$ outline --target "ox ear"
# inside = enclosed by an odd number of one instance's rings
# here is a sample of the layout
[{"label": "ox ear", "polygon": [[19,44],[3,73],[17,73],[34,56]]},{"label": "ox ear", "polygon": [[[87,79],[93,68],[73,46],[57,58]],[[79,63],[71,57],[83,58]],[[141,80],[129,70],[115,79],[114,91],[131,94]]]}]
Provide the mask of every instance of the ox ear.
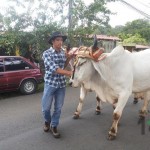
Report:
[{"label": "ox ear", "polygon": [[92,48],[93,53],[96,49],[97,50],[98,47],[97,46],[98,44],[96,35],[94,35],[94,43],[92,47]]}]

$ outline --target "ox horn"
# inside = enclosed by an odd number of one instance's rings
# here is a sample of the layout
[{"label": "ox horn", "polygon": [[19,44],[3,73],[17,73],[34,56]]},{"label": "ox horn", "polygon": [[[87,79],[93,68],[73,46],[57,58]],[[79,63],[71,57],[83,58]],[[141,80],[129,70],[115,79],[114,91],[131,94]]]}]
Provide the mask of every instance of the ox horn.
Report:
[{"label": "ox horn", "polygon": [[66,50],[68,54],[69,50],[70,52],[71,46],[69,39],[67,45]]},{"label": "ox horn", "polygon": [[94,36],[94,43],[92,47],[93,50],[97,49],[97,45],[98,41],[97,43],[97,38],[95,34]]}]

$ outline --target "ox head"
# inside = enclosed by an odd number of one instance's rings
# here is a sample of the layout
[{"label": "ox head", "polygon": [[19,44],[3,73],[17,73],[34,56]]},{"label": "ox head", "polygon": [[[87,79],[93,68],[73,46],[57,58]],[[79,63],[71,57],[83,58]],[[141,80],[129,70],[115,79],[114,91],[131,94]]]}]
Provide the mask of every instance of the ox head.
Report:
[{"label": "ox head", "polygon": [[83,46],[79,47],[77,55],[74,63],[74,67],[73,74],[69,82],[73,87],[77,87],[81,85],[79,84],[83,84],[88,81],[91,80],[93,74],[95,69],[94,68],[92,64],[92,60],[94,59],[93,54],[96,51],[97,47],[97,40],[95,36],[94,41],[94,42],[93,46],[89,47],[87,47]]},{"label": "ox head", "polygon": [[87,82],[93,78],[94,76],[95,71],[96,71],[93,65],[92,61],[95,60],[93,61],[98,61],[99,58],[104,51],[104,49],[102,48],[98,48],[97,45],[97,39],[95,35],[94,37],[94,42],[93,46],[89,47],[87,47],[83,46],[79,47],[78,52],[76,56],[75,62],[74,63],[74,67],[73,74],[69,82],[73,87],[77,87],[81,84],[83,84]]},{"label": "ox head", "polygon": [[80,85],[85,83],[89,81],[91,78],[94,71],[94,70],[91,60],[88,58],[80,57],[76,57],[76,59],[74,63],[74,68],[72,77],[71,77],[69,82],[71,86],[76,87],[80,86]]}]

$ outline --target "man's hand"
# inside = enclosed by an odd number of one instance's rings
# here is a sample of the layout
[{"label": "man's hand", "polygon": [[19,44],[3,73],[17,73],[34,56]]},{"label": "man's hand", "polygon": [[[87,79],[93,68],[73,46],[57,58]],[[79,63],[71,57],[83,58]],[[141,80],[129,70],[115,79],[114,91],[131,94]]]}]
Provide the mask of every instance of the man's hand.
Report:
[{"label": "man's hand", "polygon": [[65,70],[60,68],[59,67],[56,71],[56,73],[64,75],[71,77],[72,75],[72,71]]}]

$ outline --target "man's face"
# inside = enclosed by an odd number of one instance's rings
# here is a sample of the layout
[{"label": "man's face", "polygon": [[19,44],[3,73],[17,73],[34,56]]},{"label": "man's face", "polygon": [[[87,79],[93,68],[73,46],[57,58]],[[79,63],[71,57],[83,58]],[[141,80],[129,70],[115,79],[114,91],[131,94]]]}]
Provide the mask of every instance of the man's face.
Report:
[{"label": "man's face", "polygon": [[62,46],[63,42],[63,38],[61,37],[57,37],[52,41],[53,47],[55,50],[60,50]]}]

